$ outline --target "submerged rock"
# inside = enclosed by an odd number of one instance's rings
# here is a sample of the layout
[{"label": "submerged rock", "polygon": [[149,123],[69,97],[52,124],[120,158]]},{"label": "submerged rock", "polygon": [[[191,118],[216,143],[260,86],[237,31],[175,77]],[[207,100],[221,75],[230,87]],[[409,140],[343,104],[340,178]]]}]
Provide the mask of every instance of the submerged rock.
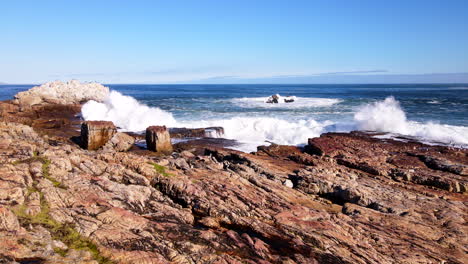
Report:
[{"label": "submerged rock", "polygon": [[84,149],[92,150],[96,150],[103,146],[113,137],[116,132],[116,128],[112,122],[108,121],[87,121],[82,124],[81,129],[81,144]]},{"label": "submerged rock", "polygon": [[164,126],[151,126],[146,129],[146,142],[148,150],[157,152],[166,153],[170,153],[174,150],[173,149],[168,129]]}]

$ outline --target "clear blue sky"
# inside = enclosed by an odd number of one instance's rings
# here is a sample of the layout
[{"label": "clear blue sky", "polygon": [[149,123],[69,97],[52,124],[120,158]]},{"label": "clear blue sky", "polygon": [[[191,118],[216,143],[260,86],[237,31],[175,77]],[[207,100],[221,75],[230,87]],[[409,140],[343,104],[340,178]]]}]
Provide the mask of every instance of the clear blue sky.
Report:
[{"label": "clear blue sky", "polygon": [[152,83],[186,82],[200,80],[239,78],[253,79],[280,76],[305,76],[341,72],[345,72],[349,75],[448,73],[468,72],[468,0],[421,0],[394,1],[364,0],[245,1],[241,0],[231,1],[116,1],[61,1],[27,1],[0,1],[0,82],[27,83],[73,78],[113,83],[147,82]]}]

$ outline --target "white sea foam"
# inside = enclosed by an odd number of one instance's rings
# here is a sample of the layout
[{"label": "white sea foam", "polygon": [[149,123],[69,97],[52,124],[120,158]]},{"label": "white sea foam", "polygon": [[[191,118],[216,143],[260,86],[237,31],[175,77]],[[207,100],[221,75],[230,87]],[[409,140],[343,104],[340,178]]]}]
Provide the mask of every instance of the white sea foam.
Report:
[{"label": "white sea foam", "polygon": [[239,106],[246,108],[300,108],[323,107],[328,107],[337,104],[341,102],[341,100],[333,98],[318,98],[296,97],[294,95],[294,102],[286,103],[280,99],[286,97],[280,96],[279,103],[266,103],[268,97],[250,97],[236,98],[229,100],[233,103]]},{"label": "white sea foam", "polygon": [[224,127],[225,138],[236,140],[242,144],[236,148],[243,151],[254,151],[258,145],[264,145],[270,142],[279,144],[294,145],[306,144],[308,138],[317,137],[322,133],[336,131],[369,130],[394,133],[416,137],[422,140],[452,144],[468,145],[468,127],[443,125],[434,123],[420,123],[412,121],[408,121],[405,113],[397,101],[392,97],[386,98],[385,100],[362,106],[354,115],[354,119],[348,122],[335,122],[329,121],[319,122],[313,119],[293,120],[271,117],[247,117],[221,118],[209,120],[189,121],[178,121],[168,112],[155,107],[150,107],[140,103],[132,97],[123,95],[113,90],[102,104],[91,100],[82,107],[82,115],[85,120],[102,120],[113,121],[115,125],[124,130],[137,132],[145,130],[150,125],[165,125],[171,127],[187,127],[192,128],[218,126]]},{"label": "white sea foam", "polygon": [[423,123],[411,121],[408,121],[405,113],[398,102],[392,97],[388,97],[384,100],[363,106],[354,116],[356,123],[357,129],[362,130],[368,130],[384,132],[389,132],[416,137],[424,141],[433,141],[448,144],[468,144],[468,127],[455,126],[438,124],[431,122]]},{"label": "white sea foam", "polygon": [[365,130],[387,132],[395,132],[399,133],[406,134],[408,129],[407,126],[408,125],[405,112],[402,109],[398,101],[396,101],[394,97],[389,97],[385,99],[385,100],[366,105],[360,108],[360,110],[354,115],[354,119],[359,130]]},{"label": "white sea foam", "polygon": [[256,147],[260,145],[268,145],[272,143],[287,145],[297,145],[306,143],[308,138],[317,137],[326,131],[326,127],[332,123],[328,121],[324,122],[318,122],[312,119],[293,122],[281,119],[268,117],[234,117],[236,118],[179,123],[179,125],[187,127],[198,127],[221,126],[225,129],[225,138],[237,140],[241,145],[234,148],[247,152],[256,150]]},{"label": "white sea foam", "polygon": [[99,120],[112,121],[118,127],[124,130],[137,132],[145,130],[148,126],[155,125],[175,126],[176,122],[171,113],[167,112],[155,107],[149,107],[140,103],[132,97],[123,95],[116,91],[111,91],[108,97],[103,103],[101,103],[94,101],[88,101],[82,108],[82,115],[85,120]]}]

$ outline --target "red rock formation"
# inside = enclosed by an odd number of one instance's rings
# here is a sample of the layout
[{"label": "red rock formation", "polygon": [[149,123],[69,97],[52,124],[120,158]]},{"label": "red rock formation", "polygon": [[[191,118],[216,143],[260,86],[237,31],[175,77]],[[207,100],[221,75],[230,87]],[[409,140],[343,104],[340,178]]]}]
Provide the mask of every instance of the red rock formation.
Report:
[{"label": "red rock formation", "polygon": [[171,153],[173,150],[169,133],[166,127],[164,126],[151,126],[146,129],[146,142],[148,150],[163,153]]},{"label": "red rock formation", "polygon": [[468,150],[398,141],[377,139],[366,133],[331,133],[310,140],[305,152],[299,147],[274,145],[260,148],[252,154],[225,149],[207,139],[194,143],[186,142],[169,156],[148,155],[137,152],[116,152],[126,149],[132,140],[123,134],[108,143],[109,149],[97,152],[80,149],[67,138],[77,133],[72,109],[65,106],[49,106],[54,112],[46,112],[34,107],[26,112],[17,112],[17,106],[0,104],[0,125],[0,262],[13,263],[114,263],[368,263],[376,264],[405,263],[466,263],[467,255],[466,221],[468,217],[466,169],[468,165]]},{"label": "red rock formation", "polygon": [[92,150],[96,150],[103,146],[113,137],[116,132],[116,128],[112,122],[108,121],[84,121],[81,127],[81,144],[84,149]]}]

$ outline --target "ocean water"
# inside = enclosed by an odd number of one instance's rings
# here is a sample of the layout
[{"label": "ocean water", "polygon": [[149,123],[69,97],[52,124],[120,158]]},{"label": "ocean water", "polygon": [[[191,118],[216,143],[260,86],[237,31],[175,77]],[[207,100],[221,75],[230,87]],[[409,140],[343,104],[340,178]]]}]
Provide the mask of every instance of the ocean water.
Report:
[{"label": "ocean water", "polygon": [[[108,85],[112,91],[105,103],[89,102],[83,107],[82,116],[88,120],[111,120],[123,130],[139,132],[151,125],[165,125],[171,127],[195,127],[222,126],[225,130],[224,137],[237,140],[239,144],[236,148],[245,151],[253,151],[259,145],[272,143],[298,145],[305,144],[310,137],[316,137],[325,132],[361,130],[369,130],[392,133],[389,136],[406,135],[431,144],[443,144],[464,147],[468,146],[468,84],[458,85],[425,84],[377,85],[196,85],[143,85],[121,84]],[[11,99],[17,92],[29,89],[33,85],[0,85],[0,100]],[[274,93],[283,96],[295,96],[296,100],[292,103],[266,104],[266,98]]]}]

